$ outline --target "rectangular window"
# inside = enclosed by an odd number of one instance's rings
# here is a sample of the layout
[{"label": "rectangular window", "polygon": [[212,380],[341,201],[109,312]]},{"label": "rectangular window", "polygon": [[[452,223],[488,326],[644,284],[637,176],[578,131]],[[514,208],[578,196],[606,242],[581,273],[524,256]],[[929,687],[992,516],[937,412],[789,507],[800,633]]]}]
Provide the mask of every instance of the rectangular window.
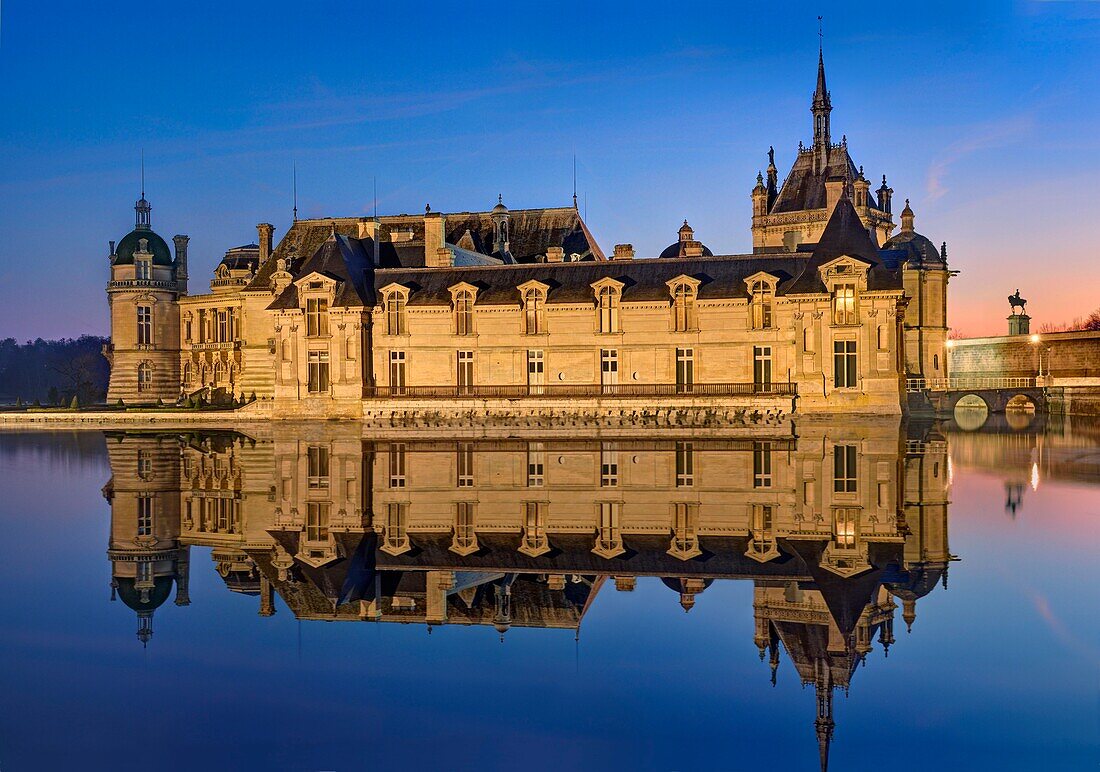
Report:
[{"label": "rectangular window", "polygon": [[185,342],[191,343],[192,339],[192,319],[187,319],[184,323]]},{"label": "rectangular window", "polygon": [[384,550],[392,554],[398,554],[405,551],[410,547],[407,531],[408,503],[389,503],[387,507],[387,512],[384,541]]},{"label": "rectangular window", "polygon": [[884,324],[877,327],[877,346],[879,350],[886,350],[888,347],[887,332],[887,328]]},{"label": "rectangular window", "polygon": [[834,445],[834,492],[843,493],[855,493],[857,489],[857,449],[855,445]]},{"label": "rectangular window", "polygon": [[692,348],[676,348],[676,390],[680,393],[688,393],[693,390],[694,382],[694,353]]},{"label": "rectangular window", "polygon": [[404,351],[390,351],[390,371],[389,375],[391,394],[397,396],[405,394],[406,380],[406,356]]},{"label": "rectangular window", "polygon": [[307,464],[308,488],[313,489],[329,489],[329,448],[325,446],[310,446],[307,450]]},{"label": "rectangular window", "polygon": [[534,394],[543,394],[545,382],[544,352],[540,350],[527,350],[527,380],[529,393]]},{"label": "rectangular window", "polygon": [[670,550],[674,555],[687,557],[693,554],[698,554],[698,539],[696,531],[699,505],[695,503],[674,503],[673,508],[673,538]]},{"label": "rectangular window", "polygon": [[216,313],[217,324],[216,337],[216,342],[225,342],[230,339],[229,330],[229,319],[227,310],[218,310]]},{"label": "rectangular window", "polygon": [[834,508],[834,541],[838,547],[849,549],[856,547],[858,531],[859,509],[851,507]]},{"label": "rectangular window", "polygon": [[752,329],[767,329],[772,327],[772,306],[773,294],[770,286],[764,282],[758,281],[753,284],[751,301]]},{"label": "rectangular window", "polygon": [[753,447],[753,488],[771,488],[773,483],[772,472],[772,445],[768,442],[754,442]]},{"label": "rectangular window", "polygon": [[694,484],[694,458],[693,443],[687,442],[677,442],[675,452],[675,461],[676,487],[692,487]]},{"label": "rectangular window", "polygon": [[307,388],[310,393],[328,393],[330,384],[329,375],[329,355],[327,351],[308,351],[308,383]]},{"label": "rectangular window", "polygon": [[695,311],[696,297],[694,289],[690,286],[682,283],[675,286],[673,293],[673,330],[679,332],[695,330]]},{"label": "rectangular window", "polygon": [[622,549],[621,528],[620,529],[622,502],[601,502],[598,506],[598,532],[595,551],[605,553],[621,553]]},{"label": "rectangular window", "polygon": [[149,451],[139,450],[137,456],[137,473],[140,478],[144,480],[150,479],[152,475],[152,458]]},{"label": "rectangular window", "polygon": [[764,390],[772,384],[772,346],[755,346],[753,350],[753,360],[754,386],[759,390]]},{"label": "rectangular window", "polygon": [[858,384],[857,349],[857,342],[853,340],[834,342],[834,388],[855,388]]},{"label": "rectangular window", "polygon": [[618,361],[617,350],[611,349],[601,349],[600,353],[601,363],[601,385],[605,390],[618,384]]},{"label": "rectangular window", "polygon": [[837,325],[853,325],[858,324],[858,316],[856,302],[856,292],[854,284],[837,284],[834,289],[833,314],[833,323]]},{"label": "rectangular window", "polygon": [[151,307],[147,306],[137,306],[137,341],[138,345],[152,346],[153,342],[152,311]]},{"label": "rectangular window", "polygon": [[145,259],[137,259],[135,262],[135,275],[137,280],[147,280],[151,279],[151,265],[149,260]]},{"label": "rectangular window", "polygon": [[397,489],[406,487],[406,445],[403,443],[395,443],[390,445],[389,460],[389,488]]},{"label": "rectangular window", "polygon": [[314,337],[319,336],[328,335],[328,321],[327,300],[320,298],[309,298],[307,302],[306,310],[307,336]]},{"label": "rectangular window", "polygon": [[153,533],[153,509],[154,501],[152,496],[140,496],[137,500],[137,536],[151,536]]},{"label": "rectangular window", "polygon": [[524,531],[521,549],[529,553],[543,553],[549,548],[545,531],[545,522],[547,505],[543,502],[524,502]]},{"label": "rectangular window", "polygon": [[457,487],[462,488],[473,487],[475,482],[474,471],[474,447],[472,443],[459,443],[457,453]]},{"label": "rectangular window", "polygon": [[308,502],[306,506],[306,540],[312,542],[327,542],[329,533],[330,503]]},{"label": "rectangular window", "polygon": [[601,447],[600,482],[600,487],[617,487],[619,484],[619,464],[618,451],[614,445],[606,444]]},{"label": "rectangular window", "polygon": [[527,483],[528,487],[542,487],[544,484],[545,466],[545,451],[543,443],[529,443],[527,454]]},{"label": "rectangular window", "polygon": [[457,354],[457,385],[460,393],[472,393],[474,384],[474,351],[459,351]]}]

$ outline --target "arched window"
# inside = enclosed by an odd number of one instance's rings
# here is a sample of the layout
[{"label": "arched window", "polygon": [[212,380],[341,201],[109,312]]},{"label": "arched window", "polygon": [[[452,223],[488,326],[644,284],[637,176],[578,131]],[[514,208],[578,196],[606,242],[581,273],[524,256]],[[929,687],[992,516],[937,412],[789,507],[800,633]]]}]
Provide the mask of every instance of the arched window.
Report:
[{"label": "arched window", "polygon": [[701,554],[698,542],[697,530],[698,511],[699,505],[695,503],[675,503],[673,507],[673,534],[668,554],[682,560],[688,560]]},{"label": "arched window", "polygon": [[188,384],[192,382],[193,378],[193,370],[192,365],[190,361],[184,363],[183,370],[183,376],[182,378],[183,382]]},{"label": "arched window", "polygon": [[673,287],[673,330],[679,332],[691,331],[697,329],[696,318],[696,293],[694,287],[685,282],[680,282]]},{"label": "arched window", "polygon": [[855,284],[836,284],[833,295],[834,313],[833,323],[837,325],[854,325],[859,324]]},{"label": "arched window", "polygon": [[152,368],[150,364],[146,362],[139,363],[137,371],[137,388],[138,392],[145,392],[151,390],[152,386]]},{"label": "arched window", "polygon": [[524,308],[524,333],[530,335],[546,333],[545,308],[545,296],[543,290],[536,288],[530,288],[525,291],[523,300]]},{"label": "arched window", "polygon": [[772,316],[773,294],[771,285],[763,281],[757,281],[752,284],[751,293],[752,329],[767,329],[772,327]]},{"label": "arched window", "polygon": [[622,502],[602,502],[597,505],[599,524],[593,553],[609,559],[622,554],[626,551],[623,546],[620,526]]},{"label": "arched window", "polygon": [[472,335],[474,331],[473,326],[473,314],[474,296],[472,292],[468,290],[461,290],[455,294],[454,299],[455,329],[457,335]]},{"label": "arched window", "polygon": [[531,557],[536,557],[549,551],[548,541],[545,530],[546,510],[547,504],[543,502],[524,502],[524,521],[522,541],[519,551]]},{"label": "arched window", "polygon": [[388,503],[384,531],[382,551],[392,555],[399,555],[410,550],[411,546],[407,531],[408,503]]},{"label": "arched window", "polygon": [[619,322],[620,292],[617,287],[605,286],[598,289],[598,328],[600,333],[615,333],[620,331]]},{"label": "arched window", "polygon": [[476,504],[472,502],[458,502],[456,504],[452,543],[450,550],[460,555],[467,555],[471,554],[479,549],[475,527],[475,510]]},{"label": "arched window", "polygon": [[392,291],[386,295],[387,334],[394,335],[405,335],[407,331],[406,297],[402,292]]}]

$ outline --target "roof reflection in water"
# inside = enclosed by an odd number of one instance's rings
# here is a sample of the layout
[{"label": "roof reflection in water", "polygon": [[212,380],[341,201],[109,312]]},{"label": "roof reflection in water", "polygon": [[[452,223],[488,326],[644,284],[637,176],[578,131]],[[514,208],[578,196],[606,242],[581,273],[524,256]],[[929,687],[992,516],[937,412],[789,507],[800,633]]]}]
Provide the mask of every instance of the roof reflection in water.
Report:
[{"label": "roof reflection in water", "polygon": [[894,641],[894,617],[900,603],[904,623],[913,625],[918,601],[948,579],[948,470],[946,441],[933,430],[908,431],[888,421],[844,426],[800,425],[796,437],[669,431],[657,437],[600,431],[600,437],[539,435],[440,441],[407,430],[383,434],[355,425],[265,426],[256,433],[115,433],[107,435],[112,478],[103,489],[112,509],[110,556],[113,594],[137,613],[139,640],[148,645],[155,610],[175,592],[176,605],[189,604],[190,546],[210,547],[215,569],[230,591],[257,596],[260,615],[272,615],[277,594],[299,619],[486,626],[503,639],[512,627],[578,629],[601,592],[633,590],[639,577],[658,577],[687,612],[716,580],[753,581],[754,644],[775,680],[784,650],[802,681],[816,689],[815,730],[824,768],[833,731],[832,700],[835,689],[848,690],[854,672],[877,642],[886,652]]}]

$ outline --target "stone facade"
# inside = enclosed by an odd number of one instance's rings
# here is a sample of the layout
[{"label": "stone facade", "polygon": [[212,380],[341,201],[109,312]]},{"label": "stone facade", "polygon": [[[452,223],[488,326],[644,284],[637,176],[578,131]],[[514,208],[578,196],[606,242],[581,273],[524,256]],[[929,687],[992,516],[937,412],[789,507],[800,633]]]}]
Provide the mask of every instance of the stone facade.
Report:
[{"label": "stone facade", "polygon": [[[754,193],[754,253],[716,256],[684,222],[676,241],[656,259],[637,259],[630,244],[617,245],[608,260],[575,207],[511,210],[500,199],[490,211],[296,221],[276,246],[271,224],[258,225],[258,243],[230,250],[217,268],[209,294],[186,296],[186,249],[181,282],[173,264],[157,269],[166,275],[120,292],[127,261],[113,259],[111,288],[114,340],[111,398],[133,403],[200,398],[212,402],[271,400],[273,417],[363,417],[426,400],[460,410],[484,400],[542,401],[692,399],[693,410],[769,410],[786,400],[788,411],[902,413],[905,378],[945,372],[947,256],[914,231],[912,210],[903,211],[901,233],[891,238],[890,190],[884,186],[876,202],[843,146],[833,146],[829,134],[830,101],[820,61],[813,148],[801,152],[781,190],[773,162]],[[128,336],[146,296],[163,304],[154,341],[138,350]],[[772,217],[803,219],[799,238],[774,240]],[[154,380],[137,384],[141,367],[154,367]]]}]

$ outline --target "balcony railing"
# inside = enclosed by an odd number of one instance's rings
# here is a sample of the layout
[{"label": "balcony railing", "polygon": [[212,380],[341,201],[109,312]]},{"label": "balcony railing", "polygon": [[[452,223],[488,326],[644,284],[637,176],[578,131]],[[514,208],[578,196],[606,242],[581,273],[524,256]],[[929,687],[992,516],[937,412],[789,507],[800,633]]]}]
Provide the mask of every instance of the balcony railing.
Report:
[{"label": "balcony railing", "polygon": [[706,397],[725,396],[793,397],[797,394],[797,385],[786,383],[757,384],[753,383],[699,383],[690,385],[678,384],[627,384],[605,385],[596,384],[498,385],[460,386],[410,386],[400,387],[382,386],[366,387],[364,398],[476,399],[485,398],[517,399],[536,398],[575,398],[584,397],[613,398],[671,396]]}]

